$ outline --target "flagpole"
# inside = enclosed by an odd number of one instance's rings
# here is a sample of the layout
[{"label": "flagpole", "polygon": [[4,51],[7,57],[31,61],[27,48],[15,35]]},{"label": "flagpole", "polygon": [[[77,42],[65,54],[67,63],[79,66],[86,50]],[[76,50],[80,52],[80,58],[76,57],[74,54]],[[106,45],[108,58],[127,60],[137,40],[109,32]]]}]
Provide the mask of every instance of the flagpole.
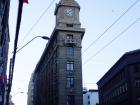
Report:
[{"label": "flagpole", "polygon": [[19,0],[18,13],[17,19],[16,30],[15,36],[14,47],[13,57],[10,59],[12,59],[11,62],[9,69],[10,67],[9,72],[9,80],[7,85],[8,85],[7,93],[6,100],[6,105],[9,105],[9,99],[11,90],[13,77],[14,69],[16,54],[17,46],[18,42],[18,38],[19,34],[20,26],[22,14],[23,2],[22,0]]}]

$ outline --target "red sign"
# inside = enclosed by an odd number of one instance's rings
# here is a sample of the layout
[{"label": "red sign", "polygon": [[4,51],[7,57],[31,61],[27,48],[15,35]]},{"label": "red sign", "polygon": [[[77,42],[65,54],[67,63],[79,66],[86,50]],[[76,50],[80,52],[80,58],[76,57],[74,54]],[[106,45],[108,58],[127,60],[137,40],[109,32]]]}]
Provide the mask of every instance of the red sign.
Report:
[{"label": "red sign", "polygon": [[24,3],[28,3],[28,0],[22,0],[23,2]]}]

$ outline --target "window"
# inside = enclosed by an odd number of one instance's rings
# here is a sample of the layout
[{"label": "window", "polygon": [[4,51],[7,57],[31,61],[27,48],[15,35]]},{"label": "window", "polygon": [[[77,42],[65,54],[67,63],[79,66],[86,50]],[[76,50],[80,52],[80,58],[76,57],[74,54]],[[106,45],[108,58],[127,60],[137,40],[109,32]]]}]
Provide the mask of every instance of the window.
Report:
[{"label": "window", "polygon": [[120,94],[122,94],[122,86],[119,87],[120,91]]},{"label": "window", "polygon": [[71,34],[67,34],[67,37],[65,38],[69,39],[73,39],[73,35]]},{"label": "window", "polygon": [[125,91],[125,87],[126,86],[122,85],[122,93],[126,92]]},{"label": "window", "polygon": [[125,84],[121,85],[121,93],[124,93],[128,91],[128,84],[127,83],[123,83]]},{"label": "window", "polygon": [[117,87],[117,91],[118,97],[120,94],[119,87],[118,89]]},{"label": "window", "polygon": [[73,24],[66,24],[67,27],[73,27]]},{"label": "window", "polygon": [[140,105],[140,96],[138,96],[137,99],[137,105]]},{"label": "window", "polygon": [[68,95],[67,98],[67,105],[75,105],[75,99],[74,95]]},{"label": "window", "polygon": [[125,77],[125,70],[124,70],[120,73],[119,77],[120,75],[120,80],[124,79]]},{"label": "window", "polygon": [[135,84],[136,88],[140,88],[140,79],[136,79],[135,82]]},{"label": "window", "polygon": [[72,47],[66,47],[66,52],[67,56],[73,56],[74,54],[74,48]]},{"label": "window", "polygon": [[67,77],[67,82],[66,87],[69,88],[73,88],[74,86],[74,78],[72,77]]},{"label": "window", "polygon": [[73,71],[74,69],[74,62],[72,61],[67,61],[67,70],[69,71]]},{"label": "window", "polygon": [[140,102],[140,96],[138,96],[137,99],[138,102]]},{"label": "window", "polygon": [[125,91],[129,90],[128,89],[128,86],[126,82],[124,85],[125,85]]},{"label": "window", "polygon": [[132,67],[134,67],[134,71],[136,72],[140,72],[140,69],[138,64],[136,64]]}]

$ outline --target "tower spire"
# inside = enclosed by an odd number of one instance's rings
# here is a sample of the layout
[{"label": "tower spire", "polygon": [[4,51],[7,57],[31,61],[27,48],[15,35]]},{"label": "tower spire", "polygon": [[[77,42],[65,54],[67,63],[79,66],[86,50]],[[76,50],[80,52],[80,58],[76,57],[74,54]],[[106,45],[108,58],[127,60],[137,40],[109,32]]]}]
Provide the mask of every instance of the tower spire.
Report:
[{"label": "tower spire", "polygon": [[79,4],[74,0],[60,0],[59,5],[65,5],[74,6],[78,6],[80,8]]}]

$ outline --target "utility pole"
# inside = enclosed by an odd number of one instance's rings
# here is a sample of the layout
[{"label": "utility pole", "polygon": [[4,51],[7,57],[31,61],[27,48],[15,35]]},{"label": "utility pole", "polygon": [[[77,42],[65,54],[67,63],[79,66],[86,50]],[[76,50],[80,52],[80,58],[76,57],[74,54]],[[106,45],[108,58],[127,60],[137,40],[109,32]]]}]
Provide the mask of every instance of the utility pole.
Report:
[{"label": "utility pole", "polygon": [[16,52],[18,40],[19,33],[21,20],[22,15],[23,1],[21,0],[19,0],[18,13],[17,20],[16,31],[14,45],[14,49],[13,56],[10,62],[12,63],[10,63],[9,72],[10,73],[9,76],[8,86],[6,100],[6,105],[9,105],[9,98],[11,90],[13,77],[14,69],[15,60],[16,56]]}]

